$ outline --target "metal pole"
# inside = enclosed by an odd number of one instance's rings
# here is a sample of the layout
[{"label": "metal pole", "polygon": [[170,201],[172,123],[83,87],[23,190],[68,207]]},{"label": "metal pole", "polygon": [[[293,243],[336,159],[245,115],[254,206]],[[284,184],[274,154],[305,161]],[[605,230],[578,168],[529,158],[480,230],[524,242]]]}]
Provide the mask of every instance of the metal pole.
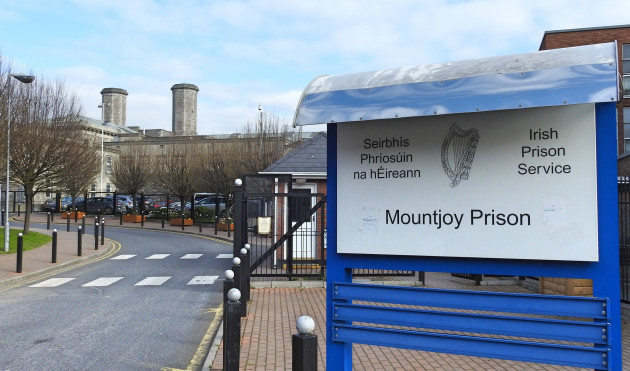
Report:
[{"label": "metal pole", "polygon": [[95,241],[94,242],[95,250],[98,250],[99,231],[99,226],[98,222],[96,223],[95,224],[94,233],[94,237]]},{"label": "metal pole", "polygon": [[52,263],[57,263],[57,231],[58,230],[54,229],[52,235]]},{"label": "metal pole", "polygon": [[67,232],[70,232],[70,212],[67,212],[66,216],[67,216],[66,220]]},{"label": "metal pole", "polygon": [[[184,231],[185,217],[185,216],[182,212],[181,219],[181,227],[182,231]],[[182,208],[183,210],[183,207]]]},{"label": "metal pole", "polygon": [[105,218],[101,219],[101,245],[104,245],[105,235]]},{"label": "metal pole", "polygon": [[10,134],[11,112],[11,103],[9,98],[7,98],[8,104],[7,127],[7,138],[6,161],[6,177],[5,200],[4,229],[4,251],[7,252],[9,251],[9,233],[10,235],[9,226],[9,204],[10,172]]},{"label": "metal pole", "polygon": [[81,226],[78,227],[77,242],[77,254],[78,256],[82,256],[82,236],[84,232]]},{"label": "metal pole", "polygon": [[[228,329],[227,314],[228,292],[234,287],[234,282],[233,280],[234,276],[234,272],[231,270],[225,270],[225,279],[223,287],[223,339],[227,339],[227,331]],[[225,350],[223,353],[223,364],[226,365],[226,359],[227,353]]]},{"label": "metal pole", "polygon": [[85,221],[86,217],[85,214],[82,218],[82,227],[81,225],[82,229],[81,227],[82,234],[85,234]]},{"label": "metal pole", "polygon": [[18,236],[17,245],[17,267],[16,272],[18,273],[22,273],[22,269],[23,251],[23,234],[19,232]]},{"label": "metal pole", "polygon": [[47,214],[47,230],[50,230],[51,218],[51,214],[49,211]]}]

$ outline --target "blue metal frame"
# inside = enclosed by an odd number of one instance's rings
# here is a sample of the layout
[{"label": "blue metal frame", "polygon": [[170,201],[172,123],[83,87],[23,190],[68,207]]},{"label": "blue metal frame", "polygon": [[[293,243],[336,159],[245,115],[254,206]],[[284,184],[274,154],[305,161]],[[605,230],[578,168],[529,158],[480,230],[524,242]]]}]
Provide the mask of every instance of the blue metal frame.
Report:
[{"label": "blue metal frame", "polygon": [[[607,320],[597,319],[607,323],[611,347],[608,355],[607,369],[621,370],[621,337],[617,199],[616,178],[616,108],[614,102],[596,104],[597,192],[599,240],[599,262],[506,260],[375,255],[337,254],[337,224],[337,135],[336,124],[328,124],[328,193],[327,310],[327,369],[352,370],[352,342],[357,336],[366,342],[374,342],[380,336],[390,336],[379,330],[377,337],[372,331],[354,333],[346,332],[347,320],[336,321],[332,303],[334,283],[351,283],[351,268],[395,269],[437,272],[453,272],[464,271],[525,276],[585,278],[592,279],[594,296],[608,299]],[[534,352],[527,352],[522,360],[536,361]],[[347,338],[348,342],[333,341],[337,335]],[[422,344],[422,340],[412,340],[416,336],[409,336],[407,341]],[[546,363],[556,356],[552,353],[547,360],[538,360]],[[337,302],[350,302],[352,298],[348,297]],[[487,349],[489,356],[494,348],[491,344]],[[454,352],[448,347],[439,351]],[[517,348],[506,347],[508,353]],[[567,309],[566,305],[559,306],[559,310]],[[558,356],[565,351],[557,348]],[[427,349],[424,345],[414,349]],[[516,356],[521,350],[515,350]],[[537,295],[531,295],[533,300]]]}]

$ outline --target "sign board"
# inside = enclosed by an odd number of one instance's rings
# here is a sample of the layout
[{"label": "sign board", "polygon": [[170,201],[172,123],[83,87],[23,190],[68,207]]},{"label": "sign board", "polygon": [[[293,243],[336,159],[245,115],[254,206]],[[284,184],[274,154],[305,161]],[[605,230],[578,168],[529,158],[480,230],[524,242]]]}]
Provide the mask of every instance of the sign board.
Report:
[{"label": "sign board", "polygon": [[597,192],[595,154],[595,104],[582,104],[525,109],[351,123],[338,126],[337,151],[337,177],[339,197],[338,204],[338,253],[514,259],[598,261]]}]

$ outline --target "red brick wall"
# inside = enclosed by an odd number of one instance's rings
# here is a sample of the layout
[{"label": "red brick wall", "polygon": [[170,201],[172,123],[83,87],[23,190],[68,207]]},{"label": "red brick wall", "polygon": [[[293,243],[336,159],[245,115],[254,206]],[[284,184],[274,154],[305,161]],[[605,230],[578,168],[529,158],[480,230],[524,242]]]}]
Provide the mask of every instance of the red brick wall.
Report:
[{"label": "red brick wall", "polygon": [[[540,50],[544,50],[601,43],[617,41],[618,45],[618,50],[619,72],[621,76],[622,44],[630,44],[630,26],[624,27],[596,29],[589,29],[560,32],[555,32],[545,33],[541,43]],[[617,120],[618,154],[624,153],[624,145],[623,140],[624,136],[623,127],[623,107],[630,107],[630,99],[622,99],[617,105],[618,116]]]}]

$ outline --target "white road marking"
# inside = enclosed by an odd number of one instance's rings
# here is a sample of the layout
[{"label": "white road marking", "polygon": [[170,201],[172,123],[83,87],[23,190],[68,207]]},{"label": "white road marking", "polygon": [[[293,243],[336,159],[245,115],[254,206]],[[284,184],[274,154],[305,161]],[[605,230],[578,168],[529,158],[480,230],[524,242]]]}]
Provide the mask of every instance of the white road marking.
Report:
[{"label": "white road marking", "polygon": [[204,255],[202,254],[187,254],[183,256],[179,259],[197,259]]},{"label": "white road marking", "polygon": [[173,276],[160,276],[156,277],[148,277],[137,283],[133,286],[157,286],[161,285],[170,279]]},{"label": "white road marking", "polygon": [[233,254],[220,254],[216,256],[216,259],[231,259],[233,258]]},{"label": "white road marking", "polygon": [[218,276],[195,276],[192,280],[187,283],[187,285],[209,285],[214,284],[214,283],[218,278]]},{"label": "white road marking", "polygon": [[164,259],[172,254],[154,254],[146,258],[144,259],[146,260],[157,260]]},{"label": "white road marking", "polygon": [[46,280],[39,283],[28,286],[29,287],[56,287],[71,281],[75,279],[76,278],[52,278],[47,280]]},{"label": "white road marking", "polygon": [[119,255],[112,258],[110,259],[113,260],[125,260],[130,259],[138,255],[134,254],[130,254],[126,255],[122,254],[124,255]]},{"label": "white road marking", "polygon": [[103,287],[108,286],[124,278],[125,277],[102,277],[82,285],[84,287]]}]

